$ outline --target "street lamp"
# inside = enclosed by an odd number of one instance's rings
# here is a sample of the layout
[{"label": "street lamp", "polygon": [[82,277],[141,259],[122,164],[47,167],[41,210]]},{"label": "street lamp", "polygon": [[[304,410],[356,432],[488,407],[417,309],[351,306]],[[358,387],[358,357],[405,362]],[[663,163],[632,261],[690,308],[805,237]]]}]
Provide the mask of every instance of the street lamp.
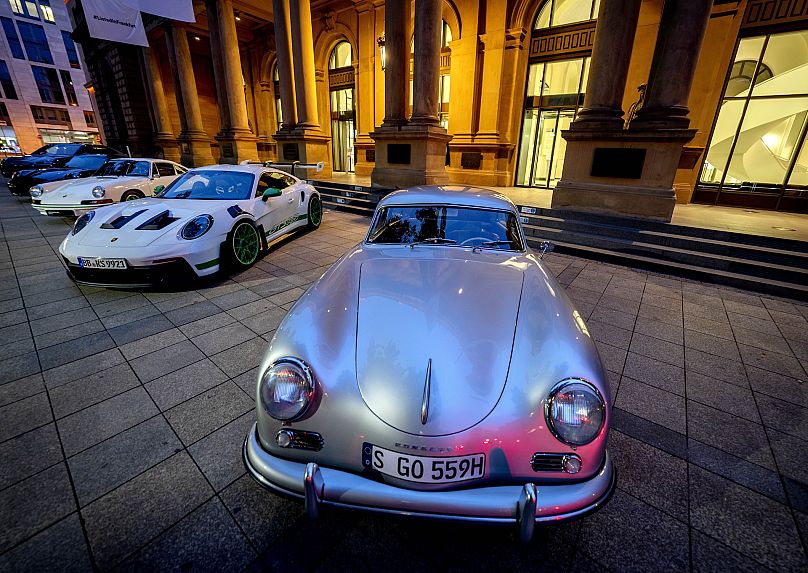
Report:
[{"label": "street lamp", "polygon": [[383,34],[382,36],[378,37],[377,42],[379,49],[380,53],[381,65],[382,70],[386,69],[385,68],[385,35]]}]

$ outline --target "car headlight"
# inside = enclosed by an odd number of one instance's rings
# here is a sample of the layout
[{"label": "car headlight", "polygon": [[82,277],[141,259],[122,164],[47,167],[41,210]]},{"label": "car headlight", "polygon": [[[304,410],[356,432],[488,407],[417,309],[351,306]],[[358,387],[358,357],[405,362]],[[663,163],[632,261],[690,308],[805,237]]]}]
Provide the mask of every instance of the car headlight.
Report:
[{"label": "car headlight", "polygon": [[91,192],[94,198],[99,199],[105,196],[105,189],[101,186],[97,186],[93,188]]},{"label": "car headlight", "polygon": [[605,404],[598,390],[589,383],[581,379],[571,378],[561,382],[553,388],[547,400],[545,414],[548,426],[557,439],[571,446],[581,446],[592,442],[598,435],[603,425],[605,418]]},{"label": "car headlight", "polygon": [[71,234],[75,235],[79,232],[92,220],[95,215],[95,211],[89,211],[77,219],[72,230]]},{"label": "car headlight", "polygon": [[314,383],[311,371],[306,364],[295,358],[287,357],[277,361],[265,371],[260,382],[260,396],[263,407],[270,416],[280,421],[291,421],[298,418],[304,414],[311,403],[314,392]]},{"label": "car headlight", "polygon": [[37,198],[41,196],[43,194],[44,190],[41,186],[34,186],[29,189],[30,196],[36,198]]},{"label": "car headlight", "polygon": [[211,215],[200,215],[192,219],[185,224],[180,231],[180,235],[183,239],[190,240],[195,239],[203,235],[212,227],[213,219]]}]

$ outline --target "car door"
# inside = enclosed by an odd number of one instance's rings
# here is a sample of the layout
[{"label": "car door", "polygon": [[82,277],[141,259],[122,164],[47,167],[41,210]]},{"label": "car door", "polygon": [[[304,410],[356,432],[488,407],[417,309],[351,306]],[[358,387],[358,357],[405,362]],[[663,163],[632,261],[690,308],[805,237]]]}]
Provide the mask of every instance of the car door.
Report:
[{"label": "car door", "polygon": [[152,175],[149,184],[149,188],[152,195],[155,193],[158,186],[166,187],[170,183],[176,178],[175,169],[173,164],[166,162],[155,161],[152,165]]},{"label": "car door", "polygon": [[[282,229],[286,221],[290,216],[294,193],[289,189],[288,178],[278,172],[263,172],[259,178],[255,195],[256,201],[254,215],[269,236]],[[270,198],[265,202],[260,199],[267,189],[276,189],[282,192],[280,196]]]}]

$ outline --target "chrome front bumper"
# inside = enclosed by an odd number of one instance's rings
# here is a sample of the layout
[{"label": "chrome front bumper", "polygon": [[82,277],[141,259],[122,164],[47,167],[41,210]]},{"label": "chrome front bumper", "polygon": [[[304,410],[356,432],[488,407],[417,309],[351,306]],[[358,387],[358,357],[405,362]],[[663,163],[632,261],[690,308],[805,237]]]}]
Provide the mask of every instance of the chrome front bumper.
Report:
[{"label": "chrome front bumper", "polygon": [[[532,531],[533,523],[562,521],[580,517],[601,508],[610,498],[616,485],[616,474],[608,451],[601,471],[588,481],[565,485],[536,485],[532,484],[470,488],[447,491],[422,491],[406,489],[367,479],[354,473],[281,459],[266,452],[258,441],[255,424],[246,437],[243,449],[243,460],[248,473],[261,485],[276,492],[305,500],[307,513],[315,518],[320,505],[334,506],[369,511],[432,518],[486,523],[519,524],[523,538]],[[533,505],[534,521],[525,519]]]}]

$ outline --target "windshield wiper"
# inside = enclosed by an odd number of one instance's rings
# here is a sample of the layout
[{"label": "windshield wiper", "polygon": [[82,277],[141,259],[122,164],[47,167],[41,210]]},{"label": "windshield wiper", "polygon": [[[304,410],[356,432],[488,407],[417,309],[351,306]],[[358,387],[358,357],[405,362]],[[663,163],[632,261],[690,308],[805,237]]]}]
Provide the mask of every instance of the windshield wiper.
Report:
[{"label": "windshield wiper", "polygon": [[486,248],[491,248],[500,246],[504,245],[511,246],[515,243],[510,240],[499,240],[495,241],[487,241],[475,246],[472,251],[477,251]]},{"label": "windshield wiper", "polygon": [[418,244],[457,244],[456,240],[438,237],[432,237],[412,242],[405,244],[411,248]]}]

